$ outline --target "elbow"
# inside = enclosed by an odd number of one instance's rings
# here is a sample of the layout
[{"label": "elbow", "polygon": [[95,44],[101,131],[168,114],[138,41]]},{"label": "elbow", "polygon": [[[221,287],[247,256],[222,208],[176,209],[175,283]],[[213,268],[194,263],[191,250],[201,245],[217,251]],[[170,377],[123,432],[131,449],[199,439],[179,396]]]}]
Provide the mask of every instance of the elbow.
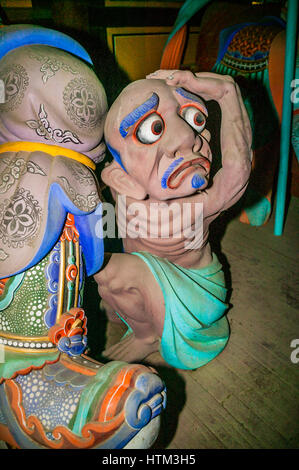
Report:
[{"label": "elbow", "polygon": [[229,174],[233,175],[236,180],[244,181],[248,180],[251,172],[252,166],[251,160],[249,158],[245,160],[239,160],[237,159],[226,161],[224,166],[226,170]]}]

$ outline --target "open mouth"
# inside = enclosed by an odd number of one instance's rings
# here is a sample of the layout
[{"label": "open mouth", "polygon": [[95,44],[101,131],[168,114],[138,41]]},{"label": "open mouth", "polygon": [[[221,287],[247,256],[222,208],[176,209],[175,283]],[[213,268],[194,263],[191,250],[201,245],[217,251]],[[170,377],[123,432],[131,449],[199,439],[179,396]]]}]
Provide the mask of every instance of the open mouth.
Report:
[{"label": "open mouth", "polygon": [[194,172],[194,169],[198,168],[202,174],[203,169],[206,177],[210,170],[210,162],[207,158],[203,157],[199,157],[192,160],[186,161],[174,170],[170,175],[167,180],[167,187],[171,189],[175,189],[179,187],[189,174]]}]

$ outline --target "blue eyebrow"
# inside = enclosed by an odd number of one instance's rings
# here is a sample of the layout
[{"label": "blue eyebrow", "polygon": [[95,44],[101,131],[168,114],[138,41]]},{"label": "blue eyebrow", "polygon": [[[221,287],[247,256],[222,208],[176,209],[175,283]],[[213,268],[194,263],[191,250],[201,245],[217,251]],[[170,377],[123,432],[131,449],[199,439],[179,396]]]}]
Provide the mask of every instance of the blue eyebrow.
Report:
[{"label": "blue eyebrow", "polygon": [[193,94],[182,88],[176,88],[175,91],[182,96],[187,99],[189,99],[202,105],[204,108],[207,114],[208,114],[206,107],[203,102],[198,96]]},{"label": "blue eyebrow", "polygon": [[126,137],[128,133],[128,129],[132,126],[143,116],[149,111],[154,108],[157,108],[159,102],[159,98],[157,94],[153,93],[151,97],[146,101],[131,112],[122,120],[120,126],[119,131],[123,138],[125,138]]}]

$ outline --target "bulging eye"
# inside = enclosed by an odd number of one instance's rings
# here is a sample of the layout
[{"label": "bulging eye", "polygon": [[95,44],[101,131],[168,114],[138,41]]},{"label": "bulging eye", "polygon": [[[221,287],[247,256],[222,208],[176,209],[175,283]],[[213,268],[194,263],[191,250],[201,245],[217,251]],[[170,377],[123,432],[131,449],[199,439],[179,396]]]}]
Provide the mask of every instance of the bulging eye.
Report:
[{"label": "bulging eye", "polygon": [[197,107],[193,106],[186,106],[181,109],[181,110],[180,114],[189,125],[193,127],[196,131],[196,132],[200,133],[204,130],[206,122],[206,118],[205,116]]},{"label": "bulging eye", "polygon": [[139,124],[135,132],[136,137],[141,143],[146,144],[151,144],[157,141],[162,135],[164,131],[164,123],[162,118],[158,114],[154,112],[149,115],[142,120]]}]

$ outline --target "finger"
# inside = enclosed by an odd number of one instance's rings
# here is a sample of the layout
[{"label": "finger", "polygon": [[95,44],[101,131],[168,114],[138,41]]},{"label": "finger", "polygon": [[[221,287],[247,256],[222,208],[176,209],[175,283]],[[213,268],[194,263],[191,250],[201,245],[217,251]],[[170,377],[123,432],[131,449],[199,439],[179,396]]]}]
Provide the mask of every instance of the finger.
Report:
[{"label": "finger", "polygon": [[208,100],[217,98],[208,94],[202,94],[205,93],[201,88],[198,88],[198,81],[204,79],[209,79],[213,78],[214,80],[218,78],[217,85],[219,82],[219,75],[212,73],[202,73],[196,74],[200,77],[195,76],[191,71],[187,70],[158,70],[150,74],[145,78],[149,78],[164,79],[169,86],[179,86],[186,87],[190,91],[192,91],[196,93],[200,93],[203,98]]},{"label": "finger", "polygon": [[201,72],[194,74],[190,71],[172,70],[158,70],[148,75],[147,78],[151,78],[164,79],[169,86],[181,86],[186,88],[190,91],[200,95],[200,96],[207,101],[212,100],[219,100],[224,93],[225,85],[228,83],[233,83],[235,88],[237,104],[241,115],[248,144],[251,145],[252,137],[251,127],[246,108],[245,107],[240,90],[238,86],[230,75],[222,75],[211,72]]},{"label": "finger", "polygon": [[198,72],[194,75],[198,78],[210,78],[219,79],[219,77],[224,80],[226,76],[211,72]]},{"label": "finger", "polygon": [[179,71],[172,74],[172,76],[165,80],[167,84],[173,86],[180,86],[194,93],[199,95],[203,98],[208,101],[213,99],[218,101],[222,97],[223,93],[223,81],[219,80],[216,74],[210,75],[202,75],[198,77],[194,75],[191,71]]},{"label": "finger", "polygon": [[172,73],[176,72],[178,70],[165,70],[161,69],[156,71],[152,73],[151,73],[146,76],[147,79],[164,79],[164,80],[169,77]]}]

